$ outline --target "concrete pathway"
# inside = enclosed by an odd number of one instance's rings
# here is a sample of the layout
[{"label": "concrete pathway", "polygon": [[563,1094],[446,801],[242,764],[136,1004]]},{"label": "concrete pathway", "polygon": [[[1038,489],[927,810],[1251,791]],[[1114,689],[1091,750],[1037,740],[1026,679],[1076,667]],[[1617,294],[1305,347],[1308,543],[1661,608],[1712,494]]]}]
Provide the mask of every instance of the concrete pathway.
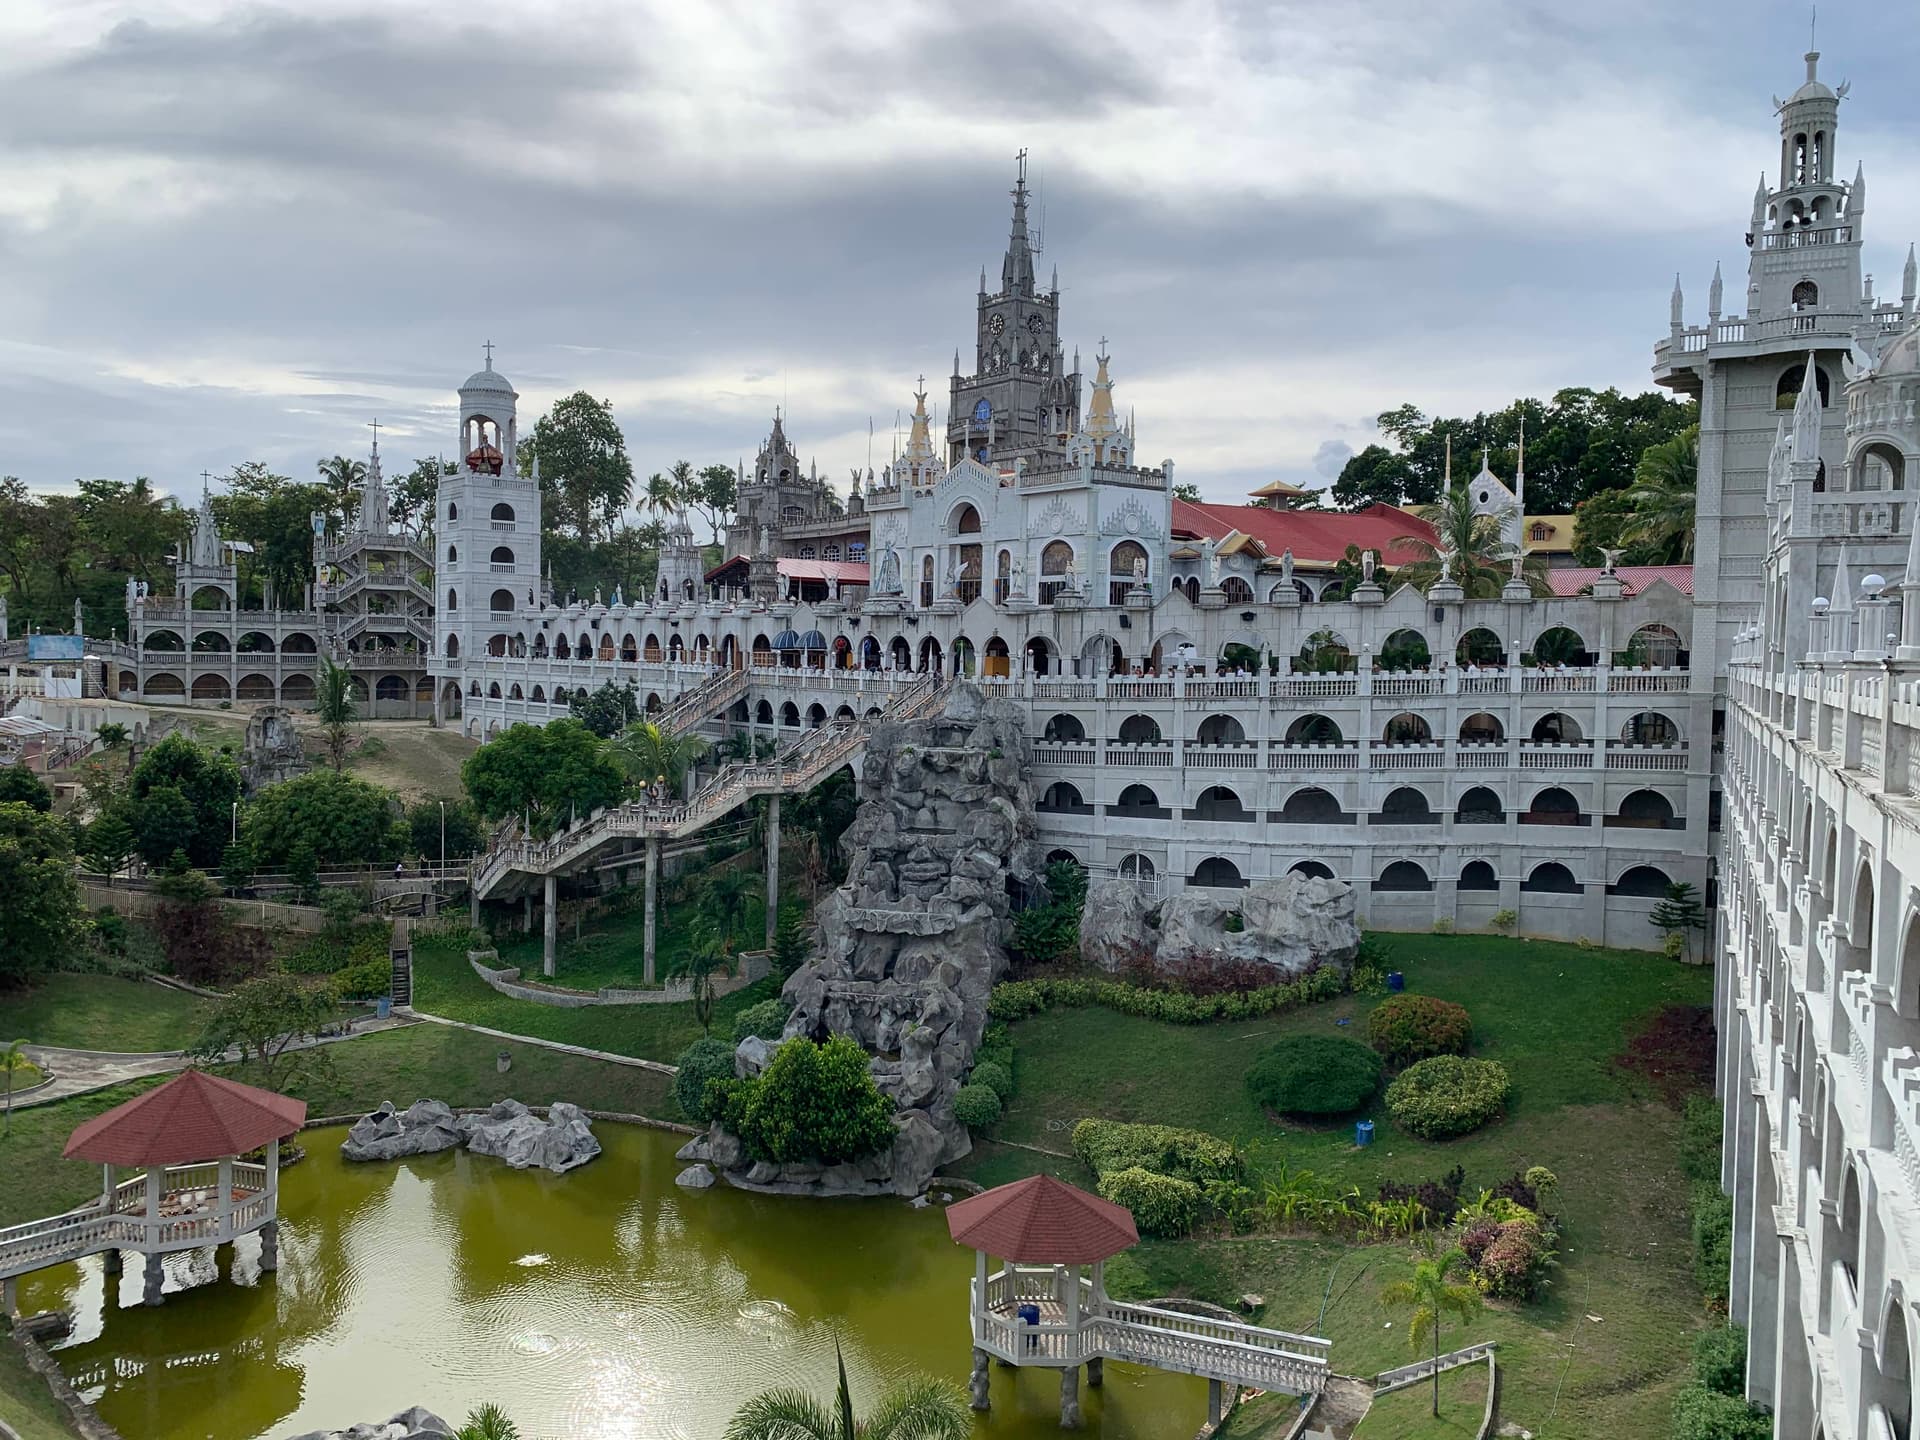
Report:
[{"label": "concrete pathway", "polygon": [[648,1070],[671,1077],[678,1074],[677,1067],[670,1064],[548,1040],[538,1037],[507,1032],[418,1011],[411,1011],[412,1019],[460,1029],[497,1039],[532,1046],[578,1057]]},{"label": "concrete pathway", "polygon": [[[146,1052],[108,1052],[30,1045],[23,1048],[30,1061],[52,1075],[50,1083],[25,1094],[16,1094],[12,1102],[15,1109],[54,1102],[136,1080],[184,1070],[191,1059],[186,1051]],[[415,1022],[406,1016],[397,1016],[384,1020],[372,1018],[355,1022],[348,1034],[295,1041],[287,1049],[293,1051],[340,1043],[367,1035],[405,1027]],[[238,1051],[229,1051],[223,1059],[229,1063],[239,1060]]]}]

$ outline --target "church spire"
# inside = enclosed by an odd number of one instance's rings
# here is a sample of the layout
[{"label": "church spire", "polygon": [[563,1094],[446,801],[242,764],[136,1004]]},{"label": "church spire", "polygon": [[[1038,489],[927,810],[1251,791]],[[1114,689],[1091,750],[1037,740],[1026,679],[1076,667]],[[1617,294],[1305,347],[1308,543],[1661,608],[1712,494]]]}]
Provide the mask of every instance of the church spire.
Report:
[{"label": "church spire", "polygon": [[1034,293],[1034,268],[1027,223],[1026,152],[1023,148],[1017,155],[1017,179],[1013,194],[1014,204],[1009,243],[1003,263],[1002,293],[1029,295]]},{"label": "church spire", "polygon": [[[1909,252],[1903,268],[1902,291],[1902,308],[1909,315],[1913,315],[1915,308],[1917,283],[1920,279],[1920,266],[1916,262],[1916,253],[1914,245],[1910,242]],[[1920,533],[1920,527],[1916,527],[1916,533]]]}]

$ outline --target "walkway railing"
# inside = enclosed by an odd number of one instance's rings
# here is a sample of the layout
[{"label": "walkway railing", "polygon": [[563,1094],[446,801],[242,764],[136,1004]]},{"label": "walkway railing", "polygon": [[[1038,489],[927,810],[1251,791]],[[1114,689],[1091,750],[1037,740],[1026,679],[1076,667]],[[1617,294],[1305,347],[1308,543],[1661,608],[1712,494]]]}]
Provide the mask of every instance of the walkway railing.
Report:
[{"label": "walkway railing", "polygon": [[115,1186],[110,1205],[101,1199],[80,1210],[0,1230],[0,1278],[8,1278],[110,1249],[132,1249],[150,1253],[227,1242],[254,1230],[273,1217],[273,1197],[264,1164],[235,1161],[231,1167],[231,1186],[240,1197],[222,1209],[217,1162],[168,1168],[161,1198],[162,1215],[150,1221],[145,1214],[146,1184],[144,1173]]}]

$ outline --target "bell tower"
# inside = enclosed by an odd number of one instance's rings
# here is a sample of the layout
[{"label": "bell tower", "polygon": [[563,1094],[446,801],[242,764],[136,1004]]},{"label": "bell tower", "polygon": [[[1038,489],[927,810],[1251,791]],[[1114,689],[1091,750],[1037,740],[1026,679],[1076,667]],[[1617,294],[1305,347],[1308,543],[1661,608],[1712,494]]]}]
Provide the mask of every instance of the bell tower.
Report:
[{"label": "bell tower", "polygon": [[1747,239],[1749,248],[1748,321],[1785,321],[1785,329],[1811,330],[1818,311],[1858,311],[1862,292],[1861,252],[1865,199],[1864,167],[1857,167],[1852,184],[1835,181],[1835,162],[1839,104],[1848,87],[1831,88],[1818,78],[1819,51],[1805,54],[1806,80],[1784,101],[1774,100],[1780,127],[1779,171],[1772,189],[1763,175],[1755,196]]}]

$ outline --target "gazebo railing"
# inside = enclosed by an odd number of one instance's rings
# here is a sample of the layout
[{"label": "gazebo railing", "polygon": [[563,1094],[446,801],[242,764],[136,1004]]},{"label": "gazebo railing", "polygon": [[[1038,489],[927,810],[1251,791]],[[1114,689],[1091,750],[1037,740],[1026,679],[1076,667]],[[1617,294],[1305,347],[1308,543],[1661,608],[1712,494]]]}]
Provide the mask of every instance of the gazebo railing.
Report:
[{"label": "gazebo railing", "polygon": [[146,1215],[146,1181],[144,1173],[115,1185],[109,1204],[101,1200],[66,1214],[0,1229],[0,1276],[21,1274],[111,1248],[156,1251],[227,1242],[273,1219],[276,1195],[267,1188],[267,1168],[264,1164],[235,1161],[231,1167],[231,1185],[241,1198],[230,1197],[222,1215],[218,1161],[168,1168],[160,1200],[166,1209],[193,1203],[191,1212],[164,1214],[151,1222]]}]

